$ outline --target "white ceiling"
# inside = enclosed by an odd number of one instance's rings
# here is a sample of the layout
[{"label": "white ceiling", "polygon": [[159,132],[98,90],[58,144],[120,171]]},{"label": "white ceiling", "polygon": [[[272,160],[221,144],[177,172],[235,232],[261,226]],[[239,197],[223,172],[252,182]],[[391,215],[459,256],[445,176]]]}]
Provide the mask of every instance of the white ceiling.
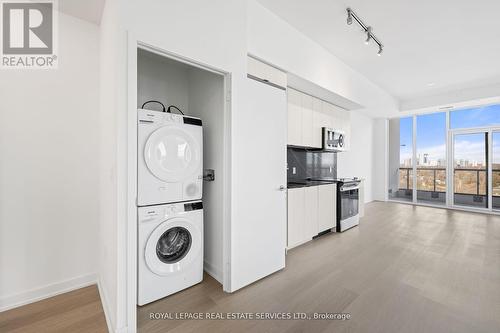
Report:
[{"label": "white ceiling", "polygon": [[[386,90],[400,101],[412,101],[455,91],[492,85],[500,82],[500,0],[433,0],[380,0],[376,1],[360,0],[314,0],[310,1],[296,0],[257,0],[263,5],[313,40],[320,44],[353,68]],[[384,44],[383,57],[376,56],[377,46],[373,42],[368,45],[363,44],[366,36],[355,22],[350,26],[346,24],[346,7],[351,7],[365,23],[373,27],[373,32]]]},{"label": "white ceiling", "polygon": [[102,12],[104,6],[105,0],[58,0],[58,8],[60,12],[94,23],[99,25],[101,20]]}]

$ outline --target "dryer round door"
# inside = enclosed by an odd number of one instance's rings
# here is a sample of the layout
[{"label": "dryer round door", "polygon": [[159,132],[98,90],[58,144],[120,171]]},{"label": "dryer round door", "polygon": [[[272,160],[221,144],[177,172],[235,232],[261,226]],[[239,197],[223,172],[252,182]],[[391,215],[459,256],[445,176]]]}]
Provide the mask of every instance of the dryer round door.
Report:
[{"label": "dryer round door", "polygon": [[150,135],[145,145],[144,156],[145,161],[148,168],[153,175],[159,179],[166,182],[179,182],[192,175],[198,170],[201,162],[201,150],[199,145],[191,134],[179,127],[171,126],[166,126],[158,129]]},{"label": "dryer round door", "polygon": [[201,246],[202,245],[201,230],[188,220],[183,218],[173,218],[162,223],[152,232],[147,241],[145,249],[145,261],[150,270],[156,274],[163,276],[181,271],[187,268],[197,256],[200,256]]}]

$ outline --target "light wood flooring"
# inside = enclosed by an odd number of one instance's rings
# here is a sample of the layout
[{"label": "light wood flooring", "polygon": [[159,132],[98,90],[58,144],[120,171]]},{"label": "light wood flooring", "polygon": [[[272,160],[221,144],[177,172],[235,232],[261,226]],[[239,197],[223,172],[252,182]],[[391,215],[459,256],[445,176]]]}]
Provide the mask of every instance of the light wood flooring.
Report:
[{"label": "light wood flooring", "polygon": [[39,333],[44,332],[85,333],[89,332],[102,333],[108,332],[107,326],[98,291],[97,286],[93,285],[20,307],[6,311],[0,313],[0,332],[5,333]]},{"label": "light wood flooring", "polygon": [[[368,205],[360,226],[341,234],[329,234],[289,252],[285,269],[232,294],[226,294],[215,280],[207,275],[202,283],[176,294],[138,309],[139,332],[368,332],[372,333],[407,332],[465,332],[500,332],[500,217],[487,215],[391,203],[374,202]],[[210,313],[243,312],[303,312],[309,314],[316,312],[349,313],[352,319],[343,321],[323,320],[234,320],[230,321],[212,320],[150,320],[150,314],[156,312],[166,313],[197,312]]]}]

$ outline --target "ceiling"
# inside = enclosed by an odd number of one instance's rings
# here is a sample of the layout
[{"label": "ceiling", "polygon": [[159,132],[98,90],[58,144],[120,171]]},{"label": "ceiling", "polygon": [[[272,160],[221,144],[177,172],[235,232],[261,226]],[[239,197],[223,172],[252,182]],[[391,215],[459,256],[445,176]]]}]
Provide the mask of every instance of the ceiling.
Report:
[{"label": "ceiling", "polygon": [[[263,5],[307,36],[321,45],[356,70],[387,91],[401,102],[418,100],[431,96],[491,85],[500,83],[500,0],[441,0],[437,1],[425,0],[381,0],[377,1],[359,0],[314,0],[310,1],[296,0],[257,0]],[[351,7],[366,24],[373,27],[373,33],[384,43],[384,51],[381,57],[376,56],[378,48],[372,41],[368,46],[364,44],[366,36],[355,22],[350,26],[346,24],[346,7]]]},{"label": "ceiling", "polygon": [[96,24],[100,24],[102,13],[104,6],[105,0],[60,0],[58,3],[58,8],[60,12],[91,22]]}]

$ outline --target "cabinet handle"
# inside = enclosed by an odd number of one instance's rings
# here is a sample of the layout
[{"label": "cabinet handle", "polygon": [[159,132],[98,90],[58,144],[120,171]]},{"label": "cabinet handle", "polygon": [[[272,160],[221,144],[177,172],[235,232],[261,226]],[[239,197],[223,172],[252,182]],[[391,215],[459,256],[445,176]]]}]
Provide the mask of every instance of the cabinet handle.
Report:
[{"label": "cabinet handle", "polygon": [[279,187],[280,192],[281,191],[285,191],[287,189],[286,186],[282,185]]}]

